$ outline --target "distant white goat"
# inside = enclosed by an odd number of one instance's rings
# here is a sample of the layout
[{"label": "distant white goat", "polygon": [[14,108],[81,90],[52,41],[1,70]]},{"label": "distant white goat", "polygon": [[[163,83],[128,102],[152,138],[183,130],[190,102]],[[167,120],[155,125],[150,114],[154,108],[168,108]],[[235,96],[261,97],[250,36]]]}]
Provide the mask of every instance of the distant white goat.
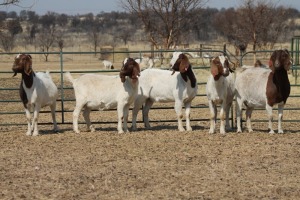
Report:
[{"label": "distant white goat", "polygon": [[[32,68],[32,57],[27,54],[19,54],[15,58],[12,70],[15,72],[14,77],[18,73],[22,73],[22,78],[20,86],[20,97],[23,103],[25,109],[28,126],[27,135],[37,136],[39,134],[38,127],[38,118],[40,109],[46,106],[50,106],[54,127],[54,131],[58,130],[55,114],[56,105],[56,101],[58,94],[58,90],[52,79],[48,71],[47,73],[39,72],[35,73]],[[33,113],[32,126],[31,123],[31,114],[30,112],[32,106],[33,108]]]},{"label": "distant white goat", "polygon": [[[75,133],[79,133],[78,124],[78,118],[81,110],[84,108],[83,114],[85,121],[87,125],[87,129],[91,131],[95,131],[95,130],[91,123],[90,118],[90,110],[95,109],[104,110],[117,108],[118,116],[118,132],[121,133],[128,132],[127,124],[128,118],[129,106],[133,103],[138,91],[138,78],[140,71],[139,65],[131,58],[129,58],[124,60],[123,66],[120,72],[120,77],[116,76],[89,74],[83,75],[74,80],[69,72],[65,74],[67,79],[73,84],[76,100],[76,106],[73,113],[73,128]],[[122,120],[123,122],[123,129],[122,126]]]},{"label": "distant white goat", "polygon": [[111,61],[105,60],[102,61],[102,62],[104,66],[105,69],[114,69],[114,67]]},{"label": "distant white goat", "polygon": [[144,124],[146,128],[150,128],[149,120],[148,115],[150,109],[154,102],[175,102],[174,107],[177,115],[178,123],[178,130],[183,131],[185,130],[182,124],[182,105],[185,104],[186,124],[186,129],[189,131],[193,130],[190,124],[190,109],[192,100],[194,99],[197,93],[197,84],[195,76],[192,70],[192,68],[186,55],[181,52],[174,52],[173,57],[170,63],[174,71],[173,74],[171,71],[158,69],[147,69],[141,72],[141,75],[139,81],[139,86],[138,95],[135,101],[132,113],[132,129],[135,130],[137,129],[136,124],[136,120],[139,110],[145,102],[143,109]]},{"label": "distant white goat", "polygon": [[237,74],[235,83],[237,103],[237,132],[242,132],[241,126],[241,122],[242,106],[245,105],[246,107],[246,118],[248,131],[251,132],[253,131],[251,127],[251,115],[254,108],[265,108],[267,112],[269,119],[269,127],[270,133],[274,133],[272,126],[273,115],[272,114],[272,109],[275,104],[278,104],[278,133],[283,133],[282,126],[283,109],[288,97],[290,93],[290,84],[287,72],[291,66],[292,60],[288,50],[277,50],[272,53],[269,64],[270,69],[263,68],[257,67],[243,67]]},{"label": "distant white goat", "polygon": [[221,120],[220,129],[220,133],[225,135],[225,117],[226,119],[226,129],[230,129],[229,120],[229,113],[232,103],[234,96],[234,74],[230,73],[230,67],[229,62],[227,57],[223,56],[217,56],[211,60],[211,73],[208,80],[206,87],[206,91],[210,112],[210,126],[209,133],[215,133],[216,124],[217,110],[217,105],[221,105],[220,110],[220,122]]}]

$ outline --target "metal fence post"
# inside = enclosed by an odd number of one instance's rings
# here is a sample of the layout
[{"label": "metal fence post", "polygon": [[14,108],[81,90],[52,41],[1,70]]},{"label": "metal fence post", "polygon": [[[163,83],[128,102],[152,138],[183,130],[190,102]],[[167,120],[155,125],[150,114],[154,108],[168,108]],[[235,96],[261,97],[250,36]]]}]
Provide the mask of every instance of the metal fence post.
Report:
[{"label": "metal fence post", "polygon": [[63,67],[63,54],[61,50],[60,53],[60,68],[61,66],[60,71],[61,87],[60,86],[61,94],[61,108],[62,120],[62,124],[64,124],[64,87],[63,72],[64,72]]}]

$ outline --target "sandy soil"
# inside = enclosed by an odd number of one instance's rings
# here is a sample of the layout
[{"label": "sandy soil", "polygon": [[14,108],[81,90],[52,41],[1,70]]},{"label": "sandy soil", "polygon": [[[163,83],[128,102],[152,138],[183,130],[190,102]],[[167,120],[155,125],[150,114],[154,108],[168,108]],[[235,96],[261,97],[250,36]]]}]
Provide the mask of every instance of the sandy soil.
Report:
[{"label": "sandy soil", "polygon": [[154,130],[145,131],[141,130],[127,134],[116,134],[115,124],[98,127],[95,133],[82,132],[74,135],[69,126],[61,127],[61,131],[57,134],[52,134],[50,126],[41,126],[41,135],[37,137],[31,137],[25,136],[25,127],[1,127],[0,142],[1,146],[0,155],[0,199],[297,199],[300,195],[300,142],[298,138],[299,129],[288,129],[289,134],[269,134],[265,131],[256,131],[250,134],[248,133],[238,134],[231,132],[225,135],[215,134],[208,134],[207,126],[204,122],[202,126],[194,125],[194,132],[177,132],[175,124],[158,124],[153,124]]},{"label": "sandy soil", "polygon": [[[253,122],[254,132],[238,134],[233,130],[224,135],[218,134],[208,134],[208,108],[191,109],[193,132],[178,132],[176,123],[162,122],[166,119],[176,119],[173,110],[150,110],[150,118],[159,122],[151,122],[153,130],[144,130],[142,124],[138,124],[139,131],[123,134],[117,134],[116,124],[108,121],[116,121],[116,112],[112,111],[102,112],[93,112],[91,117],[92,121],[98,122],[95,133],[85,132],[85,124],[80,124],[81,134],[72,133],[71,112],[74,107],[74,102],[67,102],[64,109],[70,111],[65,115],[66,124],[60,124],[60,133],[52,133],[52,125],[40,125],[40,136],[36,137],[25,136],[27,125],[18,125],[0,126],[0,199],[121,199],[187,199],[191,200],[206,199],[300,199],[300,144],[299,137],[300,129],[299,122],[291,121],[282,123],[286,134],[268,134],[266,122]],[[25,115],[23,114],[0,115],[0,122],[25,124]],[[0,79],[1,87],[18,87],[20,77],[11,78],[12,74],[5,74]],[[1,103],[0,111],[23,112],[22,105],[19,101],[10,103]],[[299,119],[299,110],[288,110],[284,111],[284,120],[294,120]],[[17,91],[1,91],[1,99],[19,99]],[[299,108],[299,100],[295,98],[289,98],[286,108]],[[207,106],[206,97],[197,97],[193,103],[194,106]],[[265,111],[256,111],[252,114],[254,119],[262,120],[266,119]],[[41,123],[51,123],[50,114],[42,113],[39,119]],[[73,98],[72,90],[65,94],[67,98]],[[59,88],[59,77],[53,77]],[[292,89],[292,94],[299,94],[299,90]],[[62,118],[58,113],[58,122]],[[274,127],[278,126],[275,121]],[[139,112],[139,121],[141,117]]]}]

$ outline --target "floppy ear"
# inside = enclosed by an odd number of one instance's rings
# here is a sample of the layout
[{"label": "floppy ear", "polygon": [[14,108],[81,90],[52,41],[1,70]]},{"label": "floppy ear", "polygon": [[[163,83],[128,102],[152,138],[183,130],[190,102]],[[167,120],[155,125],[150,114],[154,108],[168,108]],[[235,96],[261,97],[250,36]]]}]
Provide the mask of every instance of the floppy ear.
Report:
[{"label": "floppy ear", "polygon": [[219,74],[219,70],[217,64],[219,62],[215,60],[217,59],[212,59],[211,62],[211,73],[213,76],[214,77],[218,75]]},{"label": "floppy ear", "polygon": [[292,64],[293,63],[292,58],[288,50],[286,49],[284,49],[285,53],[289,56],[288,57],[289,62],[285,62],[284,67],[286,71],[289,71],[290,67]]},{"label": "floppy ear", "polygon": [[24,72],[28,75],[30,75],[31,74],[33,70],[32,69],[32,59],[30,55],[26,55],[25,61],[24,66],[25,64],[24,68]]}]

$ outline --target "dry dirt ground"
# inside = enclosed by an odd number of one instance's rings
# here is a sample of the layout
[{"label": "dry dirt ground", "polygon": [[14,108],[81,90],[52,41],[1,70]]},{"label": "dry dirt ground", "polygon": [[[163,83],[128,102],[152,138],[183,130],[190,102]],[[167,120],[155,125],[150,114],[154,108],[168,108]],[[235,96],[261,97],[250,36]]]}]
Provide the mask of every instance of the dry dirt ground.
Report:
[{"label": "dry dirt ground", "polygon": [[0,199],[300,199],[300,150],[299,131],[289,127],[286,134],[269,134],[264,130],[259,130],[252,133],[237,134],[233,132],[224,135],[207,133],[208,124],[194,125],[194,132],[178,132],[175,124],[158,124],[153,124],[154,130],[145,131],[141,130],[127,134],[116,134],[116,124],[98,127],[95,133],[85,132],[74,134],[69,127],[61,127],[61,132],[52,135],[51,126],[41,126],[41,135],[37,137],[31,137],[25,136],[25,126],[9,127],[0,127],[1,132],[0,137]]},{"label": "dry dirt ground", "polygon": [[[253,122],[254,132],[238,134],[233,130],[224,135],[218,134],[208,134],[209,124],[207,120],[209,115],[207,108],[191,110],[193,132],[178,132],[176,122],[151,122],[153,130],[145,130],[140,122],[138,131],[125,134],[117,134],[116,123],[110,123],[96,124],[96,133],[85,132],[85,124],[80,124],[81,134],[72,133],[72,119],[71,113],[74,107],[74,102],[67,102],[64,109],[71,112],[66,114],[65,119],[69,124],[61,124],[59,133],[52,133],[52,125],[40,125],[40,136],[34,137],[25,136],[27,125],[0,126],[0,199],[121,199],[184,199],[188,200],[213,199],[300,199],[300,142],[299,137],[300,129],[299,122],[294,121],[282,123],[286,134],[268,134],[266,122]],[[174,110],[150,110],[150,118],[154,120],[167,119],[175,119]],[[92,113],[91,120],[98,122],[116,120],[116,112],[112,111]],[[0,115],[0,123],[25,123],[25,115],[23,114]],[[20,76],[11,79],[11,73],[0,78],[0,87],[18,87]],[[23,112],[22,103],[1,103],[0,111]],[[299,110],[287,109],[284,113],[284,120],[299,120]],[[2,91],[0,99],[18,99],[18,91]],[[299,108],[299,99],[289,98],[286,108]],[[266,119],[265,111],[254,111],[253,118],[258,119]],[[192,105],[200,106],[207,105],[205,97],[199,97]],[[50,115],[46,113],[40,115],[41,124],[51,122]],[[299,94],[299,90],[292,89],[292,94]],[[72,98],[72,93],[65,96]],[[58,121],[62,120],[58,113]],[[207,119],[202,121],[196,119]],[[139,121],[141,117],[139,112]]]}]

